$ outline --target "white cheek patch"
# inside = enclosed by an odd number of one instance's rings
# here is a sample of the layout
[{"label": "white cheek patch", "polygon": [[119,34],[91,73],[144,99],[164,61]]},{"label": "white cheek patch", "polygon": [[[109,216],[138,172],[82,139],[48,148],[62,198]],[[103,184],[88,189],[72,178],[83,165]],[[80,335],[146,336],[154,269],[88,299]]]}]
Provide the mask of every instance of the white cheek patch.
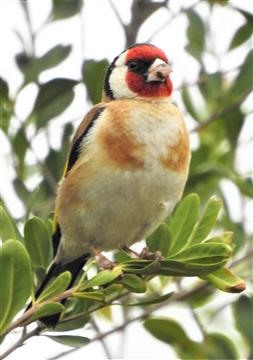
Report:
[{"label": "white cheek patch", "polygon": [[124,53],[119,57],[115,63],[115,67],[112,72],[109,78],[109,85],[112,91],[114,96],[116,99],[127,98],[132,98],[137,96],[137,94],[130,90],[126,82],[126,76],[128,69],[128,68],[125,64],[126,58],[126,54]]}]

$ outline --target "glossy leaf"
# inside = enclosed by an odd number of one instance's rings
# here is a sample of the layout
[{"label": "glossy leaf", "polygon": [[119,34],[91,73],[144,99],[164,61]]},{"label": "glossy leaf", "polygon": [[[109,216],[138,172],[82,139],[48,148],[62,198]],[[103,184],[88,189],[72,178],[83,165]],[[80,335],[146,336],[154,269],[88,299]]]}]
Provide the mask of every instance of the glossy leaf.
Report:
[{"label": "glossy leaf", "polygon": [[85,83],[89,97],[93,104],[94,104],[98,103],[101,99],[102,93],[103,81],[105,74],[106,69],[109,65],[108,61],[104,59],[104,60],[99,61],[91,60],[86,60],[83,64],[82,71],[84,83]]},{"label": "glossy leaf", "polygon": [[206,276],[205,278],[210,282],[217,288],[223,291],[233,293],[239,293],[245,290],[246,287],[245,282],[230,270],[225,268],[216,271]]},{"label": "glossy leaf", "polygon": [[190,243],[191,244],[197,244],[204,240],[208,235],[212,229],[213,229],[220,210],[222,205],[222,204],[221,200],[214,197],[212,197],[208,202],[199,222],[198,223],[193,232],[191,236]]},{"label": "glossy leaf", "polygon": [[204,244],[199,244],[187,247],[186,249],[179,252],[175,255],[170,257],[169,259],[173,259],[178,260],[185,262],[198,263],[207,262],[212,261],[212,258],[220,257],[220,256],[226,259],[230,256],[231,256],[231,247],[226,244],[220,243],[206,243]]},{"label": "glossy leaf", "polygon": [[38,319],[43,317],[48,316],[55,314],[62,313],[60,312],[64,311],[64,307],[62,304],[54,302],[50,302],[52,303],[47,303],[42,305],[29,319],[29,321],[34,321]]},{"label": "glossy leaf", "polygon": [[96,286],[101,286],[111,282],[115,279],[121,275],[122,271],[120,267],[116,267],[111,270],[105,270],[100,272],[92,278],[83,284],[82,289],[83,290]]},{"label": "glossy leaf", "polygon": [[34,106],[33,111],[29,118],[36,122],[37,128],[45,125],[46,123],[54,117],[61,114],[71,103],[74,97],[73,87],[79,82],[71,79],[59,78],[51,80],[46,83],[41,85]]},{"label": "glossy leaf", "polygon": [[168,225],[164,223],[165,224],[161,224],[146,240],[146,243],[150,251],[153,252],[160,251],[163,256],[166,257],[168,253],[170,245],[170,234]]},{"label": "glossy leaf", "polygon": [[52,259],[52,246],[51,237],[47,226],[41,219],[37,217],[33,217],[26,222],[24,230],[24,234],[25,244],[31,258],[32,262],[34,266],[38,266],[46,269]]},{"label": "glossy leaf", "polygon": [[14,222],[8,212],[3,205],[0,204],[0,239],[3,241],[5,241],[12,238],[18,240],[22,240],[22,238]]},{"label": "glossy leaf", "polygon": [[183,248],[186,244],[187,240],[192,232],[199,215],[199,198],[197,194],[190,194],[180,202],[169,224],[169,228],[171,233],[171,247],[169,253],[170,256],[176,253]]},{"label": "glossy leaf", "polygon": [[30,296],[32,291],[32,271],[29,256],[25,248],[21,242],[14,240],[7,240],[0,249],[0,335],[1,335],[17,313],[22,309]]},{"label": "glossy leaf", "polygon": [[247,22],[244,24],[238,29],[237,30],[230,44],[229,49],[230,50],[231,50],[241,45],[246,41],[251,38],[252,38],[252,33],[253,29],[252,22]]},{"label": "glossy leaf", "polygon": [[66,290],[71,280],[71,273],[68,271],[64,271],[66,272],[61,273],[57,278],[48,285],[36,301],[39,303],[43,302],[49,299],[52,299]]},{"label": "glossy leaf", "polygon": [[64,335],[53,336],[51,335],[45,335],[52,340],[64,345],[75,348],[79,348],[89,344],[90,340],[88,338],[80,336]]},{"label": "glossy leaf", "polygon": [[252,347],[252,352],[253,350],[253,338],[252,323],[253,305],[253,296],[249,297],[245,295],[242,295],[238,300],[234,302],[233,306],[233,310],[236,326],[238,330],[243,336],[247,341],[250,346]]},{"label": "glossy leaf", "polygon": [[130,291],[134,293],[142,293],[146,292],[146,284],[144,280],[138,276],[134,274],[125,274],[122,278],[120,282]]}]

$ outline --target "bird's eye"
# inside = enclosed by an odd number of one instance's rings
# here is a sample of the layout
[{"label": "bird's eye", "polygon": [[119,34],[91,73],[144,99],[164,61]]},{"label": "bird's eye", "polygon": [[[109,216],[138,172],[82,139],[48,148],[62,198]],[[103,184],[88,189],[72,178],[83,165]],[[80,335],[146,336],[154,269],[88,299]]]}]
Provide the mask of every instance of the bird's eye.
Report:
[{"label": "bird's eye", "polygon": [[130,61],[128,64],[128,68],[131,70],[137,70],[138,68],[138,62],[136,61]]}]

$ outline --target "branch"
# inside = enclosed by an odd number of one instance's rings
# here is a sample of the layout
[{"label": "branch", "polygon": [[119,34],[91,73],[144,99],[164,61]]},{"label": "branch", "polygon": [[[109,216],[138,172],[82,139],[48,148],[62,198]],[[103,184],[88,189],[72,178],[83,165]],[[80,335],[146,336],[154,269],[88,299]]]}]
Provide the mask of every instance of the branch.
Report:
[{"label": "branch", "polygon": [[26,340],[34,336],[39,335],[42,328],[38,326],[33,330],[27,333],[24,331],[21,336],[19,340],[15,343],[6,351],[2,354],[0,358],[1,360],[5,358],[18,348],[23,345]]}]

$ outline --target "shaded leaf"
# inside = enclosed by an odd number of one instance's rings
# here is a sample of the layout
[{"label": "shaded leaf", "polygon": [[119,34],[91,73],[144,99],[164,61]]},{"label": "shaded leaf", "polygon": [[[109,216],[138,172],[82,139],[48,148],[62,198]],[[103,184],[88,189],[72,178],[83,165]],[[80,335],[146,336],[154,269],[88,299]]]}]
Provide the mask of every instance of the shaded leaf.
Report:
[{"label": "shaded leaf", "polygon": [[204,342],[203,345],[203,349],[207,359],[209,360],[226,359],[233,360],[238,359],[238,354],[235,346],[233,342],[226,336],[222,334],[214,333],[210,334],[206,334]]},{"label": "shaded leaf", "polygon": [[53,20],[59,20],[68,18],[73,16],[79,13],[80,9],[81,11],[82,1],[80,0],[60,0],[62,1],[57,0],[53,0]]},{"label": "shaded leaf", "polygon": [[0,89],[1,109],[1,115],[0,128],[6,133],[8,132],[10,121],[13,111],[13,103],[10,99],[9,96],[9,90],[7,82],[1,77],[0,78]]},{"label": "shaded leaf", "polygon": [[160,251],[165,258],[168,254],[169,249],[170,245],[170,234],[168,225],[164,223],[165,224],[161,224],[146,240],[146,243],[150,251],[153,252]]},{"label": "shaded leaf", "polygon": [[189,46],[188,44],[186,48],[188,52],[192,55],[197,58],[201,58],[200,57],[204,49],[205,43],[205,26],[202,19],[196,12],[192,10],[188,10],[187,13],[189,24],[187,30],[187,35],[189,42]]},{"label": "shaded leaf", "polygon": [[202,215],[200,220],[194,230],[189,241],[191,245],[192,244],[196,244],[199,243],[207,237],[207,236],[213,228],[216,222],[217,217],[221,208],[222,204],[221,200],[214,197],[213,197],[211,198],[210,198]]},{"label": "shaded leaf", "polygon": [[1,335],[17,313],[22,309],[32,292],[32,271],[29,256],[24,246],[21,242],[14,240],[7,240],[0,248],[0,335]]},{"label": "shaded leaf", "polygon": [[45,125],[49,120],[58,115],[62,113],[71,103],[74,97],[73,87],[79,82],[75,80],[60,78],[55,79],[51,80],[46,83],[41,85],[34,106],[30,119],[34,120],[38,128]]},{"label": "shaded leaf", "polygon": [[3,241],[10,239],[22,240],[21,234],[19,232],[14,222],[9,214],[3,205],[0,204],[0,239]]},{"label": "shaded leaf", "polygon": [[159,318],[148,318],[144,323],[144,327],[156,338],[161,341],[174,346],[176,351],[180,353],[180,358],[185,358],[183,359],[190,358],[199,359],[202,352],[199,344],[189,339],[186,333],[180,325],[175,321],[171,319]]},{"label": "shaded leaf", "polygon": [[171,247],[169,253],[170,256],[176,253],[183,248],[186,244],[187,240],[192,232],[195,225],[197,221],[199,213],[199,205],[200,201],[197,194],[190,194],[181,201],[178,206],[169,223],[169,228],[171,235]]},{"label": "shaded leaf", "polygon": [[137,303],[124,304],[124,306],[149,306],[155,304],[159,304],[168,300],[173,294],[173,292],[171,292],[164,295],[157,297],[153,297],[143,301],[135,302]]},{"label": "shaded leaf", "polygon": [[226,268],[224,268],[216,271],[206,276],[205,279],[212,283],[215,287],[223,291],[233,293],[239,293],[245,290],[246,287],[245,282],[230,270]]},{"label": "shaded leaf", "polygon": [[69,331],[78,329],[82,328],[89,322],[90,318],[89,316],[83,316],[79,318],[78,319],[70,320],[66,317],[58,323],[54,329],[51,329],[49,330],[58,332],[64,331]]},{"label": "shaded leaf", "polygon": [[253,305],[253,297],[249,297],[245,295],[242,295],[238,300],[234,302],[233,306],[233,310],[235,321],[236,327],[238,330],[244,337],[248,342],[248,343],[251,347],[251,351],[253,351],[253,327],[252,323]]},{"label": "shaded leaf", "polygon": [[129,256],[127,252],[123,250],[121,250],[117,251],[114,255],[115,261],[118,263],[122,263],[132,259],[131,256]]},{"label": "shaded leaf", "polygon": [[54,341],[55,341],[63,345],[70,346],[70,347],[79,348],[89,344],[90,340],[88,338],[80,336],[62,335],[55,336],[49,335],[44,335],[47,337]]},{"label": "shaded leaf", "polygon": [[43,55],[41,57],[37,59],[37,65],[38,73],[39,73],[45,70],[56,66],[66,59],[70,53],[71,49],[71,45],[67,46],[57,45],[48,51]]},{"label": "shaded leaf", "polygon": [[25,225],[24,230],[24,236],[25,244],[31,258],[32,262],[34,266],[38,266],[46,269],[52,259],[52,246],[51,237],[47,226],[41,219],[37,217],[33,217],[28,220]]},{"label": "shaded leaf", "polygon": [[29,319],[29,321],[33,321],[43,317],[48,316],[55,314],[62,313],[60,312],[64,311],[64,307],[62,304],[54,302],[50,302],[52,303],[43,304]]},{"label": "shaded leaf", "polygon": [[97,291],[83,292],[85,291],[79,292],[81,291],[76,291],[70,296],[75,297],[82,299],[88,299],[99,302],[104,302],[104,296],[103,292]]},{"label": "shaded leaf", "polygon": [[203,120],[202,117],[201,113],[199,111],[199,106],[196,104],[195,106],[194,98],[195,97],[191,96],[191,92],[190,92],[188,87],[184,86],[182,90],[182,98],[187,111],[196,121],[200,121]]},{"label": "shaded leaf", "polygon": [[39,297],[36,302],[40,303],[45,301],[46,300],[51,299],[65,291],[70,283],[71,279],[71,273],[68,271],[64,271],[66,272],[61,273],[57,278],[48,285]]},{"label": "shaded leaf", "polygon": [[25,180],[27,169],[27,167],[24,160],[25,160],[25,156],[28,149],[30,145],[23,127],[21,127],[17,132],[13,138],[12,141],[12,147],[16,155],[18,161],[17,162],[17,168],[18,174],[20,179]]},{"label": "shaded leaf", "polygon": [[146,284],[144,280],[138,276],[134,274],[124,274],[124,275],[120,281],[127,289],[134,293],[142,293],[146,292]]},{"label": "shaded leaf", "polygon": [[104,59],[99,61],[92,60],[88,60],[84,61],[82,69],[83,79],[87,88],[87,90],[89,97],[93,104],[95,104],[99,102],[101,98],[102,94],[103,82],[105,71],[109,64],[107,60]]}]

